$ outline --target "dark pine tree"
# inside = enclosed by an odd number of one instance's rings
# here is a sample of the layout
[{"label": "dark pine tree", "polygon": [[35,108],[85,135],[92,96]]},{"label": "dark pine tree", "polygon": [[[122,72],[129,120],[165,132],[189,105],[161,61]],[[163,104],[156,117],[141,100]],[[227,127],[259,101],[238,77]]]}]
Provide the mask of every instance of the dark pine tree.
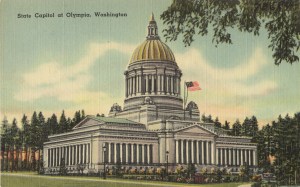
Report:
[{"label": "dark pine tree", "polygon": [[24,157],[25,157],[22,166],[23,169],[29,169],[29,157],[28,151],[29,153],[30,137],[30,125],[27,116],[24,114],[21,121],[22,125],[22,145],[23,143],[22,148],[24,151],[25,152]]},{"label": "dark pine tree", "polygon": [[59,122],[59,130],[60,128],[59,133],[63,133],[68,132],[69,127],[68,126],[67,120],[65,114],[63,109]]},{"label": "dark pine tree", "polygon": [[30,140],[29,144],[31,148],[31,169],[35,171],[36,169],[36,159],[35,154],[38,148],[38,145],[41,143],[37,141],[40,141],[40,123],[36,112],[34,110],[34,112],[31,119],[30,132]]},{"label": "dark pine tree", "polygon": [[229,124],[231,123],[226,120],[224,125],[223,128],[223,129],[228,130],[230,130],[230,125]]},{"label": "dark pine tree", "polygon": [[219,120],[217,116],[214,122],[214,127],[218,129],[222,128],[221,127],[221,122],[220,124]]},{"label": "dark pine tree", "polygon": [[230,134],[234,136],[241,136],[242,134],[241,133],[241,129],[242,127],[238,119],[237,119],[235,123],[233,124],[232,129]]},{"label": "dark pine tree", "polygon": [[59,126],[58,122],[57,117],[54,113],[48,121],[50,130],[50,134],[55,134],[59,133]]}]

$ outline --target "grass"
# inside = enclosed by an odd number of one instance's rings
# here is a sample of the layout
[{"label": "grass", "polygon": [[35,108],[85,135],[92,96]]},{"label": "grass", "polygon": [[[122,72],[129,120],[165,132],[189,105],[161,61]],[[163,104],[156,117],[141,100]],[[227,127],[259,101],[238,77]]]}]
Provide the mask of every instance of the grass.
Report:
[{"label": "grass", "polygon": [[26,187],[144,187],[151,186],[164,187],[168,186],[169,187],[176,186],[180,187],[185,186],[185,187],[189,186],[212,187],[233,187],[241,185],[243,183],[234,183],[212,184],[188,184],[174,183],[154,181],[138,181],[134,180],[114,179],[108,179],[104,180],[96,177],[73,177],[51,176],[42,176],[31,173],[25,172],[27,173],[1,174],[1,187],[21,187],[19,186]]}]

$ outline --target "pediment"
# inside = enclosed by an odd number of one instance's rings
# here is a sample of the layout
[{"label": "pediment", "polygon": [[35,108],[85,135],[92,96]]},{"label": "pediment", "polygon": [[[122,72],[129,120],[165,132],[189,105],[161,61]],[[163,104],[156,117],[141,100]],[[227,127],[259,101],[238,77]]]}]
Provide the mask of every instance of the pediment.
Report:
[{"label": "pediment", "polygon": [[192,125],[194,126],[183,128],[184,129],[179,129],[177,132],[178,135],[214,135],[216,134],[212,132],[208,130],[207,130],[202,127],[198,125]]},{"label": "pediment", "polygon": [[100,122],[94,119],[88,118],[86,118],[84,119],[73,128],[74,129],[76,129],[81,127],[85,127],[94,126],[100,124]]}]

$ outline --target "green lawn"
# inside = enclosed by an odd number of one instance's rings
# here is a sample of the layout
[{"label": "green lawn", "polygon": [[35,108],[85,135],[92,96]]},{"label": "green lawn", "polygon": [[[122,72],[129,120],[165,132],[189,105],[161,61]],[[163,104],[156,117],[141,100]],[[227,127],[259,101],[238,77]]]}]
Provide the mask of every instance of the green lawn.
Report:
[{"label": "green lawn", "polygon": [[4,174],[1,174],[1,187],[137,187],[156,186],[160,187],[161,186],[167,187],[176,186],[190,186],[213,187],[233,187],[241,185],[243,183],[230,183],[216,184],[202,185],[189,184],[173,183],[153,181],[138,181],[132,180],[112,179],[108,179],[104,180],[99,178],[93,177],[70,177],[48,176],[40,176],[35,174],[25,173]]}]

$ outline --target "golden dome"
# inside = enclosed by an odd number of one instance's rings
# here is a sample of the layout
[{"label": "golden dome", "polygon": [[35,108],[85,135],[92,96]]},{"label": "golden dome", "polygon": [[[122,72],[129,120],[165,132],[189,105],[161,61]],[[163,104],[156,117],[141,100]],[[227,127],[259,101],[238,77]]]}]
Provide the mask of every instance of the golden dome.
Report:
[{"label": "golden dome", "polygon": [[161,41],[158,35],[156,22],[154,19],[153,13],[150,18],[149,24],[148,27],[148,35],[146,41],[145,41],[135,49],[133,53],[129,64],[139,61],[150,61],[154,60],[163,61],[170,61],[175,62],[175,58],[173,53],[169,47],[164,43]]},{"label": "golden dome", "polygon": [[174,55],[171,50],[167,45],[160,41],[160,39],[150,40],[146,39],[148,40],[145,41],[139,46],[135,49],[132,55],[130,62],[131,63],[138,61],[155,60],[171,61],[175,62],[175,58]]}]

